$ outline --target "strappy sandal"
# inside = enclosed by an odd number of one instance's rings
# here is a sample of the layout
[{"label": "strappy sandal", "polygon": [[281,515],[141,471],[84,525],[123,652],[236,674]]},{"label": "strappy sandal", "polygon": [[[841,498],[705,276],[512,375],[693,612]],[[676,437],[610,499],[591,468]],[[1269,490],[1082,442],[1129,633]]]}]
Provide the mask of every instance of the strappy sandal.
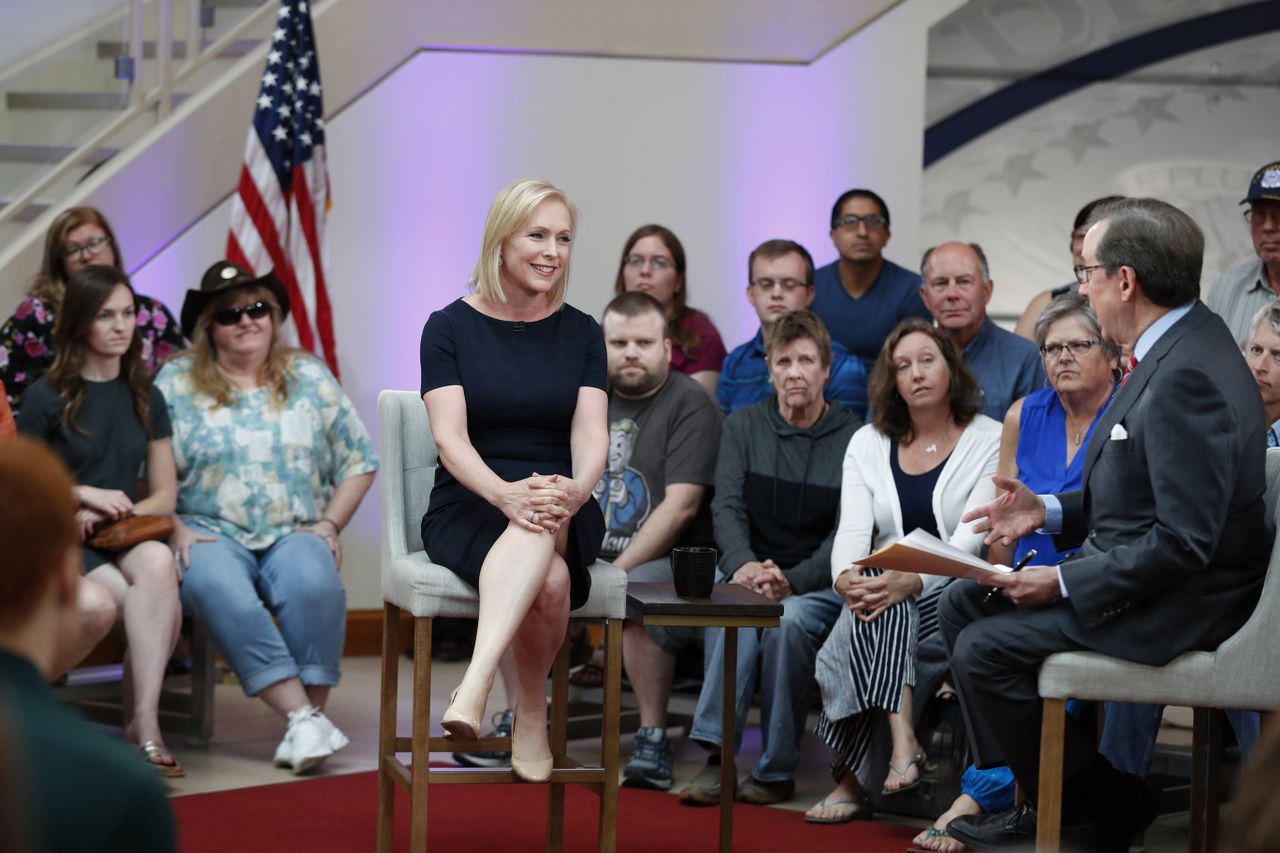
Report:
[{"label": "strappy sandal", "polygon": [[139,746],[139,750],[148,764],[152,767],[159,776],[169,778],[176,778],[185,777],[185,771],[170,752],[165,748],[154,741],[147,741]]},{"label": "strappy sandal", "polygon": [[926,755],[921,751],[900,767],[890,762],[888,766],[891,772],[896,773],[900,779],[906,780],[906,774],[912,766],[916,766],[917,774],[914,780],[906,783],[900,787],[891,789],[887,787],[882,788],[881,796],[889,796],[911,790],[919,786],[921,774]]}]

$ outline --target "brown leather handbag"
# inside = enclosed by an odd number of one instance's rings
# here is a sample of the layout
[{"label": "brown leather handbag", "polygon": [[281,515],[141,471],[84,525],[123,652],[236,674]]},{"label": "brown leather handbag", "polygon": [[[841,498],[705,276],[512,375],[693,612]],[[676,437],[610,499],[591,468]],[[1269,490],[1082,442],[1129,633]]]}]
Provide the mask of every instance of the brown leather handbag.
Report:
[{"label": "brown leather handbag", "polygon": [[171,516],[145,515],[135,515],[107,524],[97,530],[87,544],[94,549],[112,552],[123,551],[143,542],[154,540],[167,540],[174,531],[174,524]]}]

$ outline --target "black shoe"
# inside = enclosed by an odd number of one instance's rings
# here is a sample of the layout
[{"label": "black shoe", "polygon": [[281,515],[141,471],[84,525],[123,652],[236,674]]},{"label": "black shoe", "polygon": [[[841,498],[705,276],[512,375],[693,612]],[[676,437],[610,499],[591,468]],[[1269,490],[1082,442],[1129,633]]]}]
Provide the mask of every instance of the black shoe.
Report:
[{"label": "black shoe", "polygon": [[[988,849],[1035,850],[1037,822],[1035,807],[1027,800],[1010,811],[989,815],[969,815],[958,817],[951,821],[946,828],[947,833],[968,847],[981,850]],[[1092,823],[1069,825],[1061,825],[1060,838],[1063,848],[1070,850],[1096,850],[1097,827]]]},{"label": "black shoe", "polygon": [[[481,767],[506,767],[511,765],[511,751],[499,751],[487,752],[477,751],[475,752],[455,752],[451,755],[457,763],[464,766]],[[508,708],[501,712],[493,714],[492,721],[494,727],[485,737],[512,737],[513,709]]]},{"label": "black shoe", "polygon": [[1097,831],[1097,849],[1102,853],[1127,853],[1134,839],[1148,828],[1157,816],[1158,793],[1154,786],[1144,778],[1131,774],[1124,774],[1125,793],[1116,802],[1123,804],[1122,809],[1099,820]]}]

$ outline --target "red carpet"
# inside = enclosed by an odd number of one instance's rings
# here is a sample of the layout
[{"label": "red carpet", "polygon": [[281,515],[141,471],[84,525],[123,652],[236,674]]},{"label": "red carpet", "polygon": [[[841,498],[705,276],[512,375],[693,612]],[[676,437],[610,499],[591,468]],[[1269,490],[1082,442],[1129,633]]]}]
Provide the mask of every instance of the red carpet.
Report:
[{"label": "red carpet", "polygon": [[[372,851],[375,843],[376,776],[370,772],[178,798],[171,801],[178,820],[181,853],[225,853],[229,851]],[[547,785],[443,785],[431,788],[429,840],[433,851],[534,851],[544,849]],[[918,830],[877,822],[855,822],[834,827],[804,824],[801,813],[747,805],[735,806],[734,851],[833,851],[865,853],[901,853]],[[671,852],[691,850],[714,850],[718,839],[718,809],[681,807],[674,795],[622,788],[619,799],[618,850]],[[579,787],[570,786],[566,798],[565,851],[595,851],[597,797]],[[398,793],[396,807],[396,851],[408,851],[408,799]]]}]

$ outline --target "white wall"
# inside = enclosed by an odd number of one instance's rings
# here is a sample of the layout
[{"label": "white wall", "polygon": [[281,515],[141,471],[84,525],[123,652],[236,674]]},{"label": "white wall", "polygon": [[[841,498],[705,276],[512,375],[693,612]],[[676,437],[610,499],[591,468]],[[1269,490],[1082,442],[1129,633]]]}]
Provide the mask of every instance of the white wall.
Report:
[{"label": "white wall", "polygon": [[[419,387],[418,339],[427,314],[463,294],[490,198],[510,179],[532,173],[564,187],[584,212],[568,299],[596,316],[610,297],[622,241],[640,223],[662,221],[682,237],[689,255],[690,302],[713,315],[730,347],[754,332],[754,316],[744,300],[745,260],[752,246],[780,235],[802,240],[822,263],[835,257],[827,235],[830,204],[840,192],[857,184],[876,188],[890,203],[895,225],[889,256],[910,264],[917,253],[924,96],[925,37],[928,26],[959,3],[908,0],[809,68],[467,53],[420,53],[330,122],[328,139],[334,203],[331,219],[332,287],[344,383],[369,428],[376,433],[376,396],[380,389]],[[227,217],[224,203],[136,273],[137,288],[179,309],[184,291],[223,250]],[[378,607],[379,499],[374,488],[345,538],[349,606]]]}]

